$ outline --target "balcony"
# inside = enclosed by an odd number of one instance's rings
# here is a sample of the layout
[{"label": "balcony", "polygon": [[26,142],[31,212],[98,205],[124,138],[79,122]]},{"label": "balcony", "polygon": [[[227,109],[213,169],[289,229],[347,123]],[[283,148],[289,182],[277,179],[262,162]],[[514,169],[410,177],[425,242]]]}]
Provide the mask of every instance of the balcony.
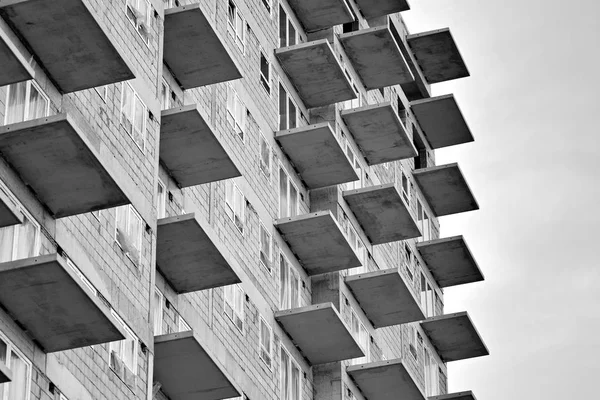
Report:
[{"label": "balcony", "polygon": [[16,205],[13,201],[4,191],[0,186],[0,228],[6,227],[23,223],[23,218],[21,212],[18,210]]},{"label": "balcony", "polygon": [[315,189],[355,181],[359,179],[357,174],[328,123],[319,124],[277,132],[274,137],[279,143],[285,153],[292,162],[308,189]]},{"label": "balcony", "polygon": [[233,398],[241,395],[226,372],[202,345],[192,331],[157,336],[154,337],[154,381],[161,383],[161,390],[172,400],[188,400],[192,399],[215,400]]},{"label": "balcony", "polygon": [[417,249],[437,283],[442,288],[476,282],[483,281],[484,277],[470,251],[463,237],[460,236],[453,237],[417,243]]},{"label": "balcony", "polygon": [[422,234],[405,202],[393,183],[342,192],[343,196],[370,241],[374,245],[420,237]]},{"label": "balcony", "polygon": [[4,126],[0,127],[0,152],[21,178],[35,193],[38,198],[55,218],[65,217],[98,210],[120,206],[130,202],[115,179],[121,179],[112,162],[104,162],[100,160],[99,143],[88,138],[70,115],[62,114]]},{"label": "balcony", "polygon": [[395,359],[350,366],[347,368],[347,372],[354,381],[364,396],[370,400],[394,400],[398,399],[407,400],[426,400],[421,392],[409,370],[401,359]]},{"label": "balcony", "polygon": [[8,368],[4,363],[0,363],[0,384],[4,383],[11,382],[12,378],[12,376],[11,372]]},{"label": "balcony", "polygon": [[121,340],[127,337],[112,316],[109,309],[89,288],[60,255],[52,254],[9,262],[0,263],[0,304],[39,344],[45,352],[56,352]]},{"label": "balcony", "polygon": [[2,29],[0,29],[0,60],[2,60],[2,67],[0,70],[0,87],[32,79],[35,73],[26,60],[13,45]]},{"label": "balcony", "polygon": [[355,20],[354,16],[346,0],[290,0],[288,1],[296,16],[303,26],[306,32],[311,32],[351,22]]},{"label": "balcony", "polygon": [[357,255],[349,243],[337,222],[330,211],[322,211],[289,218],[280,219],[276,221],[275,226],[289,246],[309,276],[342,270],[361,266],[362,264]]},{"label": "balcony", "polygon": [[401,275],[396,268],[356,275],[346,276],[345,282],[352,292],[368,318],[376,328],[385,327],[418,321],[425,319],[423,312]]},{"label": "balcony", "polygon": [[489,351],[466,312],[457,313],[430,318],[422,322],[421,326],[438,353],[443,362],[449,362],[489,355]]},{"label": "balcony", "polygon": [[220,142],[213,129],[201,114],[197,105],[189,105],[163,111],[161,121],[160,146],[160,159],[180,187],[187,187],[241,176],[241,173],[226,149],[225,143]]},{"label": "balcony", "polygon": [[480,209],[478,204],[472,193],[457,164],[451,164],[421,169],[413,171],[413,175],[427,202],[433,211],[436,217],[471,211]]},{"label": "balcony", "polygon": [[376,105],[371,105],[342,111],[341,116],[362,152],[369,165],[373,165],[415,157],[418,153],[410,137],[390,102]]},{"label": "balcony", "polygon": [[369,90],[377,89],[405,83],[413,82],[414,78],[397,42],[388,26],[370,28],[343,34],[339,36],[340,41],[344,47],[346,53],[365,86]]},{"label": "balcony", "polygon": [[374,18],[405,11],[410,10],[410,6],[407,0],[355,0],[359,7],[363,16],[367,19]]},{"label": "balcony", "polygon": [[164,35],[164,61],[182,88],[188,89],[242,78],[239,68],[221,39],[201,9],[199,3],[165,10]]},{"label": "balcony", "polygon": [[275,312],[275,318],[309,362],[313,365],[345,360],[364,356],[363,352],[342,320],[340,315],[331,302],[294,309]]},{"label": "balcony", "polygon": [[428,400],[477,400],[474,394],[470,391],[464,391],[466,392],[461,392],[455,393],[436,396],[429,397]]},{"label": "balcony", "polygon": [[275,50],[275,54],[285,72],[298,92],[305,105],[309,108],[319,107],[354,99],[357,97],[338,59],[331,46],[326,39],[314,41],[278,49]]},{"label": "balcony", "polygon": [[23,41],[52,80],[63,93],[68,93],[119,82],[135,78],[133,73],[85,4],[83,0],[58,0],[48,1],[26,0],[14,0],[0,4],[0,14]]},{"label": "balcony", "polygon": [[157,267],[177,293],[186,293],[234,284],[241,282],[227,260],[231,256],[221,244],[216,234],[211,228],[207,222],[201,220],[192,213],[179,216],[164,218],[157,221],[157,242],[156,259]]}]

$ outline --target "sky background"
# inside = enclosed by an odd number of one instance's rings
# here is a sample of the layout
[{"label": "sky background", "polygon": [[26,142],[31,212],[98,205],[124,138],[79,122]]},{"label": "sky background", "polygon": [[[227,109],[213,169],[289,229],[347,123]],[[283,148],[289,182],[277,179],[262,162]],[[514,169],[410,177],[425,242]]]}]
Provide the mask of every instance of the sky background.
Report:
[{"label": "sky background", "polygon": [[437,164],[458,162],[481,207],[479,211],[441,218],[443,237],[463,234],[486,278],[484,282],[449,288],[445,291],[446,312],[468,311],[491,352],[491,356],[449,363],[449,391],[473,390],[478,400],[537,399],[598,399],[600,370],[600,268],[598,262],[600,243],[597,227],[600,221],[600,147],[597,121],[600,117],[599,87],[600,59],[600,1],[586,0],[557,1],[553,0],[411,0],[412,11],[402,13],[412,34],[449,26],[470,71],[472,77],[433,86],[433,95],[454,93],[475,137],[475,142],[437,151]]}]

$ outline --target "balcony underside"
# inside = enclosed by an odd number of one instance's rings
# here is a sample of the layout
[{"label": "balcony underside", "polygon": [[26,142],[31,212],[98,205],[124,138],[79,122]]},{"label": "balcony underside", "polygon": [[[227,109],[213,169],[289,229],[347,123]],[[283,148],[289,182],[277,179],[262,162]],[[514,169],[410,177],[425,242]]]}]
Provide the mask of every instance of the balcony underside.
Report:
[{"label": "balcony underside", "polygon": [[309,362],[313,365],[339,361],[362,357],[364,354],[344,323],[332,302],[294,309],[275,312],[275,318]]},{"label": "balcony underside", "polygon": [[222,246],[218,246],[219,240],[208,224],[202,223],[196,217],[194,213],[161,219],[157,221],[157,241],[156,262],[160,271],[177,293],[186,293],[229,285],[241,282],[222,252]]},{"label": "balcony underside", "polygon": [[240,392],[236,388],[226,373],[203,347],[192,331],[156,336],[154,340],[154,381],[161,383],[161,390],[172,400],[215,400],[226,399],[240,396]]},{"label": "balcony underside", "polygon": [[275,138],[281,146],[294,165],[304,183],[310,190],[358,180],[358,176],[328,123],[319,124],[277,132]]},{"label": "balcony underside", "polygon": [[357,97],[332,48],[326,39],[314,41],[274,50],[275,55],[305,104],[308,108],[320,107],[353,99]]},{"label": "balcony underside", "polygon": [[461,392],[442,395],[429,397],[428,400],[477,400],[474,394],[470,391],[464,391],[466,392]]},{"label": "balcony underside", "polygon": [[62,257],[54,254],[13,261],[0,264],[0,302],[4,308],[38,342],[45,352],[56,352],[120,340],[126,337],[120,328],[116,324],[108,308],[84,283]]},{"label": "balcony underside", "polygon": [[162,111],[160,139],[160,159],[180,187],[186,187],[233,178],[241,176],[240,172],[223,143],[219,140],[211,126],[204,119],[196,105],[190,105]]},{"label": "balcony underside", "polygon": [[21,212],[17,208],[15,204],[4,191],[0,186],[0,228],[19,224],[23,222],[23,218]]},{"label": "balcony underside", "polygon": [[356,384],[366,399],[371,400],[425,400],[425,399],[411,374],[400,359],[395,359],[351,366],[347,367],[347,372]]},{"label": "balcony underside", "polygon": [[0,127],[0,152],[21,178],[35,193],[38,198],[49,210],[55,218],[65,217],[98,210],[120,206],[130,202],[115,179],[117,174],[112,174],[106,169],[115,167],[109,163],[102,163],[96,150],[89,139],[84,135],[71,117],[65,114],[53,116]]},{"label": "balcony underside", "polygon": [[0,384],[9,382],[12,380],[12,376],[11,372],[8,368],[4,363],[0,363]]},{"label": "balcony underside", "polygon": [[2,68],[0,68],[0,87],[11,84],[32,79],[34,74],[33,70],[26,61],[19,53],[15,47],[11,44],[9,39],[5,37],[5,33],[0,28],[0,60],[2,60]]},{"label": "balcony underside", "polygon": [[199,3],[165,10],[164,60],[167,65],[183,89],[188,89],[242,78],[239,68],[221,39],[201,9]]},{"label": "balcony underside", "polygon": [[311,32],[351,22],[355,20],[352,11],[345,0],[289,0],[288,2],[299,20],[303,26],[306,32]]},{"label": "balcony underside", "polygon": [[352,275],[345,278],[346,285],[350,288],[368,318],[376,328],[385,327],[418,321],[425,319],[424,314],[397,268],[356,275]]},{"label": "balcony underside", "polygon": [[55,0],[49,1],[27,0],[12,0],[0,6],[0,14],[25,42],[34,56],[48,73],[50,78],[63,93],[68,93],[123,81],[135,78],[133,73],[82,0]]},{"label": "balcony underside", "polygon": [[397,13],[410,10],[410,6],[407,0],[355,0],[365,18],[369,19]]},{"label": "balcony underside", "polygon": [[361,150],[369,165],[375,165],[415,157],[418,153],[402,122],[390,102],[381,104],[373,105],[342,111],[341,116]]}]

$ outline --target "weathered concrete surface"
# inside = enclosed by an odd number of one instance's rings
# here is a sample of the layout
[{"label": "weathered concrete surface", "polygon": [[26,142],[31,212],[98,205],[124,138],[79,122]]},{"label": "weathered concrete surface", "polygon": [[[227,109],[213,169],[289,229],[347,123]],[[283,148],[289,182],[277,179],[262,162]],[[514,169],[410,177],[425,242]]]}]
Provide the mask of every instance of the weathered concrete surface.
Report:
[{"label": "weathered concrete surface", "polygon": [[470,76],[468,69],[453,38],[451,33],[448,28],[436,30],[407,36],[407,40],[411,49],[412,50],[427,81],[432,84],[466,77]]},{"label": "weathered concrete surface", "polygon": [[275,226],[279,231],[306,271],[309,276],[362,266],[362,264],[355,252],[352,248],[330,211],[321,211],[290,218],[284,218],[276,221]]},{"label": "weathered concrete surface", "polygon": [[56,254],[52,254],[0,264],[0,303],[32,336],[46,352],[56,352],[120,340],[126,337],[111,315],[108,307],[97,297],[90,290],[63,258]]},{"label": "weathered concrete surface", "polygon": [[34,74],[33,70],[14,47],[10,41],[6,36],[2,29],[0,29],[0,60],[2,60],[2,66],[0,69],[0,86],[3,86],[32,79]]},{"label": "weathered concrete surface", "polygon": [[436,149],[470,142],[474,141],[471,131],[453,95],[452,94],[411,102],[410,106],[418,121],[420,126],[426,137],[432,149]]},{"label": "weathered concrete surface", "polygon": [[413,82],[414,78],[398,44],[387,26],[383,26],[360,30],[340,35],[339,38],[344,47],[345,51],[362,81],[368,90],[376,89],[406,83]]},{"label": "weathered concrete surface", "polygon": [[401,359],[396,359],[351,366],[347,367],[347,372],[352,378],[361,391],[364,396],[370,400],[425,400],[425,399],[410,372],[405,366]]},{"label": "weathered concrete surface", "polygon": [[160,219],[157,224],[157,246],[156,257],[157,267],[177,293],[186,293],[234,284],[242,282],[226,259],[226,251],[220,243],[218,238],[206,222],[202,223],[193,213]]},{"label": "weathered concrete surface", "polygon": [[23,216],[14,203],[10,198],[7,193],[6,194],[2,188],[0,188],[0,228],[14,225],[19,224],[23,222]]},{"label": "weathered concrete surface", "polygon": [[275,318],[309,362],[313,365],[363,357],[363,352],[343,322],[339,313],[331,303],[325,303],[294,309],[275,312]]},{"label": "weathered concrete surface", "polygon": [[422,327],[441,358],[444,362],[448,362],[489,355],[489,351],[466,312],[461,312],[430,318],[420,323]]},{"label": "weathered concrete surface", "polygon": [[242,176],[238,168],[221,141],[216,137],[215,132],[202,116],[197,105],[188,105],[163,111],[161,120],[160,147],[160,159],[173,177],[181,187],[187,187]]},{"label": "weathered concrete surface", "polygon": [[123,81],[135,78],[133,73],[97,22],[82,0],[54,0],[50,1],[28,0],[13,0],[0,4],[0,14],[25,41],[37,59],[61,91],[68,93]]},{"label": "weathered concrete surface", "polygon": [[12,376],[11,372],[8,368],[4,363],[0,363],[0,384],[9,382],[12,380]]},{"label": "weathered concrete surface", "polygon": [[472,193],[457,164],[454,163],[445,165],[415,170],[413,175],[427,202],[437,217],[442,216],[475,210],[479,209],[478,204]]},{"label": "weathered concrete surface", "polygon": [[401,195],[393,183],[352,190],[343,192],[343,196],[361,226],[372,244],[375,245],[420,237],[422,234]]},{"label": "weathered concrete surface", "polygon": [[475,396],[472,392],[473,391],[463,391],[465,392],[460,392],[442,395],[429,397],[428,400],[477,400]]},{"label": "weathered concrete surface", "polygon": [[359,7],[364,17],[368,19],[405,11],[410,10],[410,6],[407,0],[355,0]]},{"label": "weathered concrete surface", "polygon": [[199,4],[193,4],[165,10],[164,60],[183,89],[188,89],[243,78],[240,70],[220,37],[202,11]]},{"label": "weathered concrete surface", "polygon": [[299,20],[303,26],[306,32],[311,32],[354,21],[355,19],[351,10],[345,0],[287,0]]},{"label": "weathered concrete surface", "polygon": [[275,54],[284,70],[297,90],[304,104],[309,108],[319,107],[353,99],[357,97],[334,52],[326,39],[314,41],[278,49],[275,50]]},{"label": "weathered concrete surface", "polygon": [[418,154],[416,149],[391,103],[387,102],[376,105],[371,105],[353,109],[341,111],[341,116],[361,150],[369,165],[373,165],[410,158],[414,157]]},{"label": "weathered concrete surface", "polygon": [[48,208],[55,218],[64,217],[118,206],[130,203],[123,191],[101,162],[97,153],[69,115],[61,114],[53,116],[0,127],[0,152],[25,183],[30,186],[44,205]]},{"label": "weathered concrete surface", "polygon": [[398,325],[425,319],[423,312],[404,280],[396,268],[356,275],[346,276],[345,283],[349,287],[368,318],[376,328]]},{"label": "weathered concrete surface", "polygon": [[202,345],[192,331],[156,336],[154,343],[154,381],[162,384],[162,391],[172,400],[217,400],[237,397],[241,394],[223,369]]},{"label": "weathered concrete surface", "polygon": [[331,128],[328,122],[277,132],[275,138],[293,163],[301,178],[309,189],[315,189],[355,181],[359,178]]},{"label": "weathered concrete surface", "polygon": [[484,277],[470,251],[462,235],[447,238],[418,243],[416,247],[434,278],[440,287],[446,287],[476,282],[484,280]]}]

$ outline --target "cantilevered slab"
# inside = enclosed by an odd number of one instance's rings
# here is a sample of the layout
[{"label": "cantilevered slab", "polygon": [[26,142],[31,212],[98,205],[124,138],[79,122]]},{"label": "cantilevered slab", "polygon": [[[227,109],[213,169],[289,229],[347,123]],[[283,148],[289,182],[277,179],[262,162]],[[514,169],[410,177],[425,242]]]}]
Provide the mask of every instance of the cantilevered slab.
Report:
[{"label": "cantilevered slab", "polygon": [[117,183],[100,160],[94,147],[69,115],[61,114],[0,127],[0,152],[20,176],[25,184],[29,185],[55,218],[64,217],[128,204],[129,201]]},{"label": "cantilevered slab", "polygon": [[289,218],[284,218],[276,221],[275,226],[279,231],[306,271],[309,276],[362,266],[361,262],[349,243],[330,211],[321,211]]},{"label": "cantilevered slab", "polygon": [[355,0],[358,5],[363,16],[368,19],[410,10],[410,6],[407,0]]},{"label": "cantilevered slab", "polygon": [[0,86],[3,86],[32,79],[34,74],[33,70],[26,61],[20,54],[11,42],[6,36],[2,29],[0,29],[0,60],[2,60],[2,66],[0,69]]},{"label": "cantilevered slab", "polygon": [[455,393],[436,396],[429,397],[428,400],[477,400],[475,396],[472,392],[473,391],[466,391],[462,392],[459,392]]},{"label": "cantilevered slab", "polygon": [[453,237],[417,243],[417,249],[437,283],[441,287],[446,287],[476,282],[484,280],[484,277],[470,251],[462,235]]},{"label": "cantilevered slab", "polygon": [[157,245],[156,260],[158,268],[175,290],[179,293],[186,293],[234,284],[241,282],[225,257],[222,246],[217,237],[208,224],[200,222],[193,213],[160,219],[157,223]]},{"label": "cantilevered slab", "polygon": [[274,136],[296,168],[302,179],[309,189],[313,189],[355,181],[359,178],[331,128],[327,122],[278,132]]},{"label": "cantilevered slab", "polygon": [[21,213],[14,202],[0,186],[0,228],[14,225],[19,224],[23,222],[23,217]]},{"label": "cantilevered slab", "polygon": [[357,97],[332,48],[326,39],[323,39],[274,50],[275,54],[283,68],[297,90],[305,105],[309,108],[324,106],[353,99]]},{"label": "cantilevered slab", "polygon": [[374,245],[415,238],[422,235],[407,205],[393,183],[352,190],[343,192],[343,196],[372,244]]},{"label": "cantilevered slab", "polygon": [[470,76],[469,72],[449,29],[446,28],[407,36],[407,40],[420,66],[427,81],[432,84],[466,77]]},{"label": "cantilevered slab", "polygon": [[185,106],[163,111],[161,121],[160,152],[160,159],[180,186],[187,187],[241,176],[241,173],[226,149],[224,144],[218,139],[212,127],[204,119],[196,105]]},{"label": "cantilevered slab", "polygon": [[453,95],[452,94],[411,102],[410,106],[418,121],[420,126],[426,137],[432,149],[436,149],[471,142],[474,140],[470,130]]},{"label": "cantilevered slab", "polygon": [[349,276],[344,279],[366,315],[375,327],[379,328],[423,320],[425,317],[419,305],[399,272],[397,268],[396,268]]},{"label": "cantilevered slab", "polygon": [[414,78],[397,42],[388,26],[381,26],[343,34],[339,38],[356,71],[368,90],[413,82]]},{"label": "cantilevered slab", "polygon": [[421,169],[413,171],[413,175],[428,203],[437,217],[442,216],[475,210],[479,209],[478,204],[472,193],[457,164],[457,163]]},{"label": "cantilevered slab", "polygon": [[9,382],[12,380],[12,376],[11,372],[8,368],[4,363],[0,363],[0,384]]},{"label": "cantilevered slab", "polygon": [[390,103],[386,102],[378,105],[371,105],[342,111],[341,116],[361,150],[369,165],[373,165],[410,158],[415,157],[418,153],[398,115]]},{"label": "cantilevered slab", "polygon": [[363,352],[342,320],[340,315],[331,302],[294,309],[275,312],[275,318],[307,359],[313,365],[363,357]]},{"label": "cantilevered slab", "polygon": [[202,11],[199,4],[193,4],[165,10],[164,57],[165,62],[183,89],[188,89],[238,79],[242,77],[239,69],[222,40]]},{"label": "cantilevered slab", "polygon": [[135,78],[133,73],[82,0],[54,0],[50,1],[30,0],[13,0],[0,3],[0,14],[4,19],[24,40],[36,58],[62,92],[68,93],[114,83]]},{"label": "cantilevered slab", "polygon": [[46,352],[61,351],[121,340],[126,337],[111,315],[109,309],[84,283],[62,257],[52,254],[0,264],[0,304],[25,328]]},{"label": "cantilevered slab", "polygon": [[311,32],[354,21],[355,19],[350,8],[345,0],[289,0],[288,2],[294,11],[295,15],[300,21],[306,32]]},{"label": "cantilevered slab", "polygon": [[172,400],[216,400],[232,398],[241,395],[227,373],[202,345],[192,331],[156,336],[154,340],[154,382],[160,382],[162,391]]},{"label": "cantilevered slab", "polygon": [[395,359],[350,366],[347,368],[347,372],[354,381],[364,396],[370,400],[425,400],[409,370],[400,359]]},{"label": "cantilevered slab", "polygon": [[489,355],[489,351],[466,312],[457,313],[430,318],[422,322],[421,325],[433,345],[436,349],[441,359],[445,362],[455,361]]}]

